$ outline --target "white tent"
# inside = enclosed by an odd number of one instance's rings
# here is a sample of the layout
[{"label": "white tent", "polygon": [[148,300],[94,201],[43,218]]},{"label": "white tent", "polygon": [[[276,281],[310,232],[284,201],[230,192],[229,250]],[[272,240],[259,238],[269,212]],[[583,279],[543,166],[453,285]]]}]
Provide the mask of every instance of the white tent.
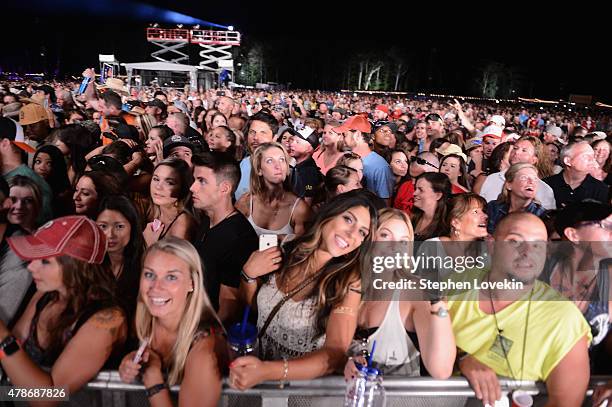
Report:
[{"label": "white tent", "polygon": [[134,70],[163,71],[168,72],[184,72],[189,73],[190,81],[190,86],[193,90],[197,89],[197,83],[199,66],[195,66],[165,62],[158,61],[156,62],[124,63],[120,64],[125,67],[127,72],[127,82],[128,88],[131,87],[131,81]]}]

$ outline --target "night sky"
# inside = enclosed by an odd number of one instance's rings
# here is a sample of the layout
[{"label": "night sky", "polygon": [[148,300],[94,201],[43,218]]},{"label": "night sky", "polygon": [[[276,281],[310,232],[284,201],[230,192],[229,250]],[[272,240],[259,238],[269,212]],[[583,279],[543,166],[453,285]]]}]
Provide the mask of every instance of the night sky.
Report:
[{"label": "night sky", "polygon": [[[459,6],[441,6],[441,2],[395,2],[271,1],[178,1],[154,0],[145,3],[223,25],[233,25],[242,33],[244,44],[261,42],[269,52],[272,69],[266,79],[283,83],[291,82],[293,87],[336,90],[341,88],[340,77],[349,57],[373,48],[400,47],[411,59],[410,75],[416,91],[473,94],[472,79],[478,67],[491,60],[512,67],[524,77],[526,85],[521,96],[548,98],[567,98],[570,93],[596,95],[601,101],[612,102],[612,84],[608,59],[610,37],[603,22],[595,21],[597,14],[590,8],[558,10],[559,6],[534,6],[530,3],[501,6],[492,4],[463,9]],[[20,0],[17,5],[2,5],[5,17],[1,25],[4,36],[0,50],[0,66],[3,70],[40,71],[45,66],[50,73],[58,69],[60,75],[79,74],[86,65],[97,66],[97,53],[114,53],[121,62],[149,61],[152,46],[146,42],[145,29],[149,20],[142,21],[117,9],[111,17],[95,10],[85,12],[69,0],[44,2],[57,7],[43,8],[40,0]],[[190,63],[197,65],[200,58],[193,58]],[[563,13],[559,17],[553,11]]]}]

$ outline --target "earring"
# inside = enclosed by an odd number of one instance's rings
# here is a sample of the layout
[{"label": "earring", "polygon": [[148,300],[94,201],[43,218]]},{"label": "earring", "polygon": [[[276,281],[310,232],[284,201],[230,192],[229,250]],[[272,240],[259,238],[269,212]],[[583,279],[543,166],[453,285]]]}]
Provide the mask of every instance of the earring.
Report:
[{"label": "earring", "polygon": [[460,233],[458,229],[454,228],[453,227],[453,232],[452,232],[456,237],[460,237],[459,236]]}]

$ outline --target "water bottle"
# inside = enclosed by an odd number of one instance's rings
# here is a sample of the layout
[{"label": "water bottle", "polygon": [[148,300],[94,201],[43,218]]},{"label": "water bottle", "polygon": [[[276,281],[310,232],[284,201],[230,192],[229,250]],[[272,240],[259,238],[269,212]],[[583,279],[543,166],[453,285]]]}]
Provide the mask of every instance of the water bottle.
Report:
[{"label": "water bottle", "polygon": [[242,356],[258,356],[257,336],[258,334],[257,327],[247,322],[244,322],[244,329],[241,323],[237,323],[231,326],[228,332],[227,339],[230,361]]},{"label": "water bottle", "polygon": [[384,388],[382,384],[382,376],[377,368],[362,366],[356,363],[359,372],[357,376],[348,383],[345,396],[344,407],[385,407],[386,401],[386,396]]}]

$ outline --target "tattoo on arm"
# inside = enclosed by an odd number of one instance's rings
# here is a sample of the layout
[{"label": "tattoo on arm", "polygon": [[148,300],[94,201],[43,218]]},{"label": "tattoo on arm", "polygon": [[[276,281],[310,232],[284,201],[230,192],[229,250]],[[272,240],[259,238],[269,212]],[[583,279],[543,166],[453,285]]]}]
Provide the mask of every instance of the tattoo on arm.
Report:
[{"label": "tattoo on arm", "polygon": [[115,309],[105,309],[95,314],[92,320],[94,326],[100,329],[108,330],[113,338],[115,337],[118,330],[121,326],[124,320],[123,314],[119,310]]}]

